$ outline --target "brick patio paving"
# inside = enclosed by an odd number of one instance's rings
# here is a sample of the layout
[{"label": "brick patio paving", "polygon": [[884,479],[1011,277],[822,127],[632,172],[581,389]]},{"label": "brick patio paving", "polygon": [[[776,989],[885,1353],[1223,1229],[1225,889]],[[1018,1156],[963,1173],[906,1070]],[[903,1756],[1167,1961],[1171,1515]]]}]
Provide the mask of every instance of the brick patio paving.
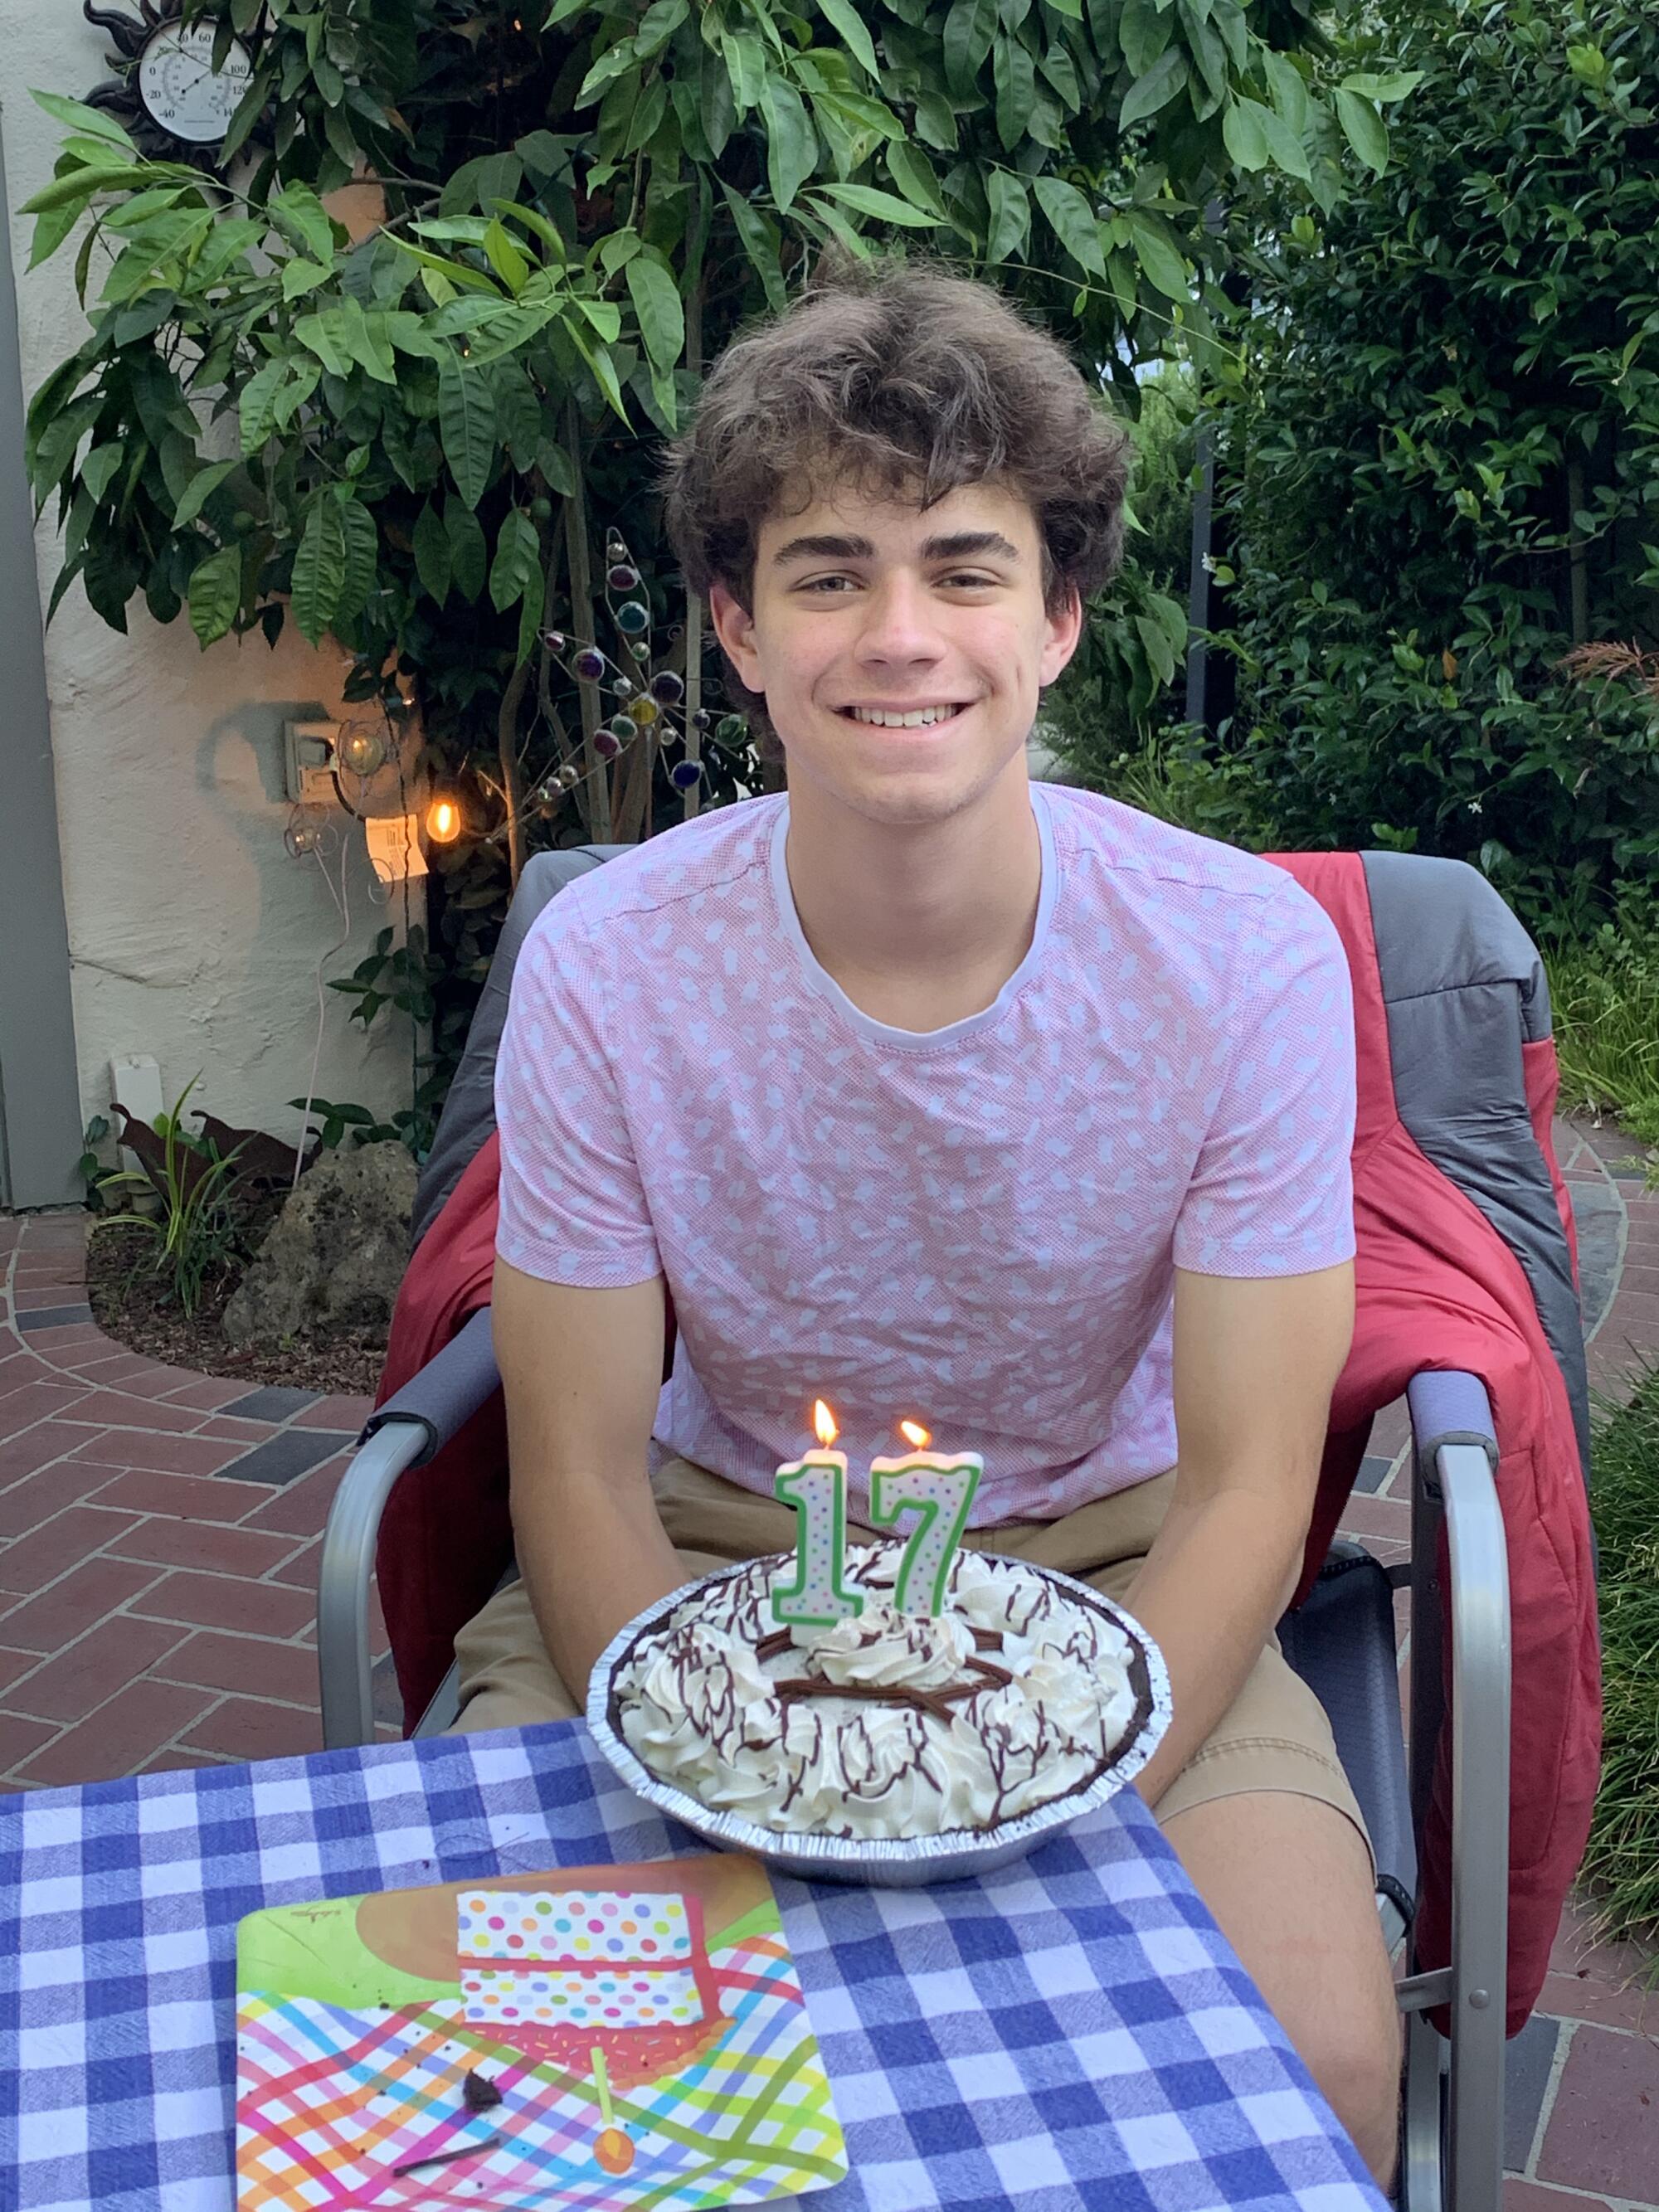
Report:
[{"label": "brick patio paving", "polygon": [[[140,1357],[112,1342],[92,1323],[83,1279],[85,1217],[65,1213],[0,1222],[0,1790],[76,1783],[156,1768],[258,1759],[320,1747],[313,1632],[316,1554],[329,1504],[369,1401],[210,1379]],[[1659,2212],[1659,1989],[1643,1989],[1644,1956],[1591,1940],[1592,1912],[1575,1902],[1565,1911],[1537,2015],[1510,2045],[1505,2212]],[[1592,1386],[1613,1398],[1659,1353],[1659,1195],[1641,1191],[1640,1148],[1613,1132],[1576,1122],[1559,1127],[1559,1153],[1577,1216]],[[1390,1562],[1407,1553],[1404,1407],[1380,1417],[1345,1528]]]}]

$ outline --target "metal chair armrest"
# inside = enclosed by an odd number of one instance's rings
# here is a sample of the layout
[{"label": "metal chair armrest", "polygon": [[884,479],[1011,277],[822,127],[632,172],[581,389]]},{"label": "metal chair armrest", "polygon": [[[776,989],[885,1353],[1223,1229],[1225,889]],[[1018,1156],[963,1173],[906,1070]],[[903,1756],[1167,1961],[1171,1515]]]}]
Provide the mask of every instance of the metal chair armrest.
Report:
[{"label": "metal chair armrest", "polygon": [[1442,1722],[1442,1613],[1437,1571],[1440,1527],[1445,1525],[1450,1587],[1452,1826],[1451,1963],[1446,1999],[1451,2012],[1449,2203],[1459,2212],[1500,2212],[1507,1970],[1510,1717],[1510,1617],[1504,1526],[1494,1476],[1499,1457],[1488,1398],[1478,1377],[1446,1371],[1414,1377],[1407,1391],[1415,1443],[1413,1494],[1412,1663],[1412,1789],[1419,1844]]},{"label": "metal chair armrest", "polygon": [[487,1309],[478,1314],[401,1390],[368,1418],[361,1444],[335,1494],[325,1527],[319,1571],[318,1645],[320,1701],[325,1745],[331,1749],[373,1741],[374,1727],[368,1611],[370,1586],[380,1523],[391,1491],[405,1469],[428,1462],[500,1387]]}]

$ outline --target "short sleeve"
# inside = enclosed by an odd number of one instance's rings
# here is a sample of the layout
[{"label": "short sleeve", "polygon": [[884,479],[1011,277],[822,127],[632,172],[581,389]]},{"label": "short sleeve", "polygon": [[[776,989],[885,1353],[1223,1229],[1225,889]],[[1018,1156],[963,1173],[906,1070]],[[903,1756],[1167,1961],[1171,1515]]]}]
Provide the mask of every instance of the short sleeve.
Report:
[{"label": "short sleeve", "polygon": [[602,1030],[603,985],[586,929],[557,909],[570,895],[565,892],[528,934],[515,965],[507,1015],[495,1065],[495,1099],[501,1146],[500,1206],[496,1250],[510,1265],[539,1279],[580,1287],[618,1287],[650,1279],[661,1270],[656,1240]]},{"label": "short sleeve", "polygon": [[1236,1032],[1231,1064],[1175,1228],[1175,1266],[1192,1273],[1249,1278],[1295,1275],[1338,1265],[1355,1256],[1352,1168],[1355,1109],[1355,1045],[1351,975],[1345,948],[1334,924],[1312,896],[1286,879],[1286,896],[1267,904],[1258,929],[1247,933],[1236,970]]}]

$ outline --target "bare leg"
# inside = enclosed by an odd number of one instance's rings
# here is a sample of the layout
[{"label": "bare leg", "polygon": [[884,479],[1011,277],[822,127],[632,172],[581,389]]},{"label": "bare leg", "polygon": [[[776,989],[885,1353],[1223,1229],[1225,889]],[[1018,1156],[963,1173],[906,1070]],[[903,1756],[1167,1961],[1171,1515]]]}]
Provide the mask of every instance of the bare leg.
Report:
[{"label": "bare leg", "polygon": [[1207,1905],[1385,2191],[1391,2185],[1395,2161],[1401,2059],[1400,2022],[1364,1843],[1345,1814],[1316,1798],[1274,1790],[1237,1793],[1184,1808],[1164,1822],[1165,1832]]}]

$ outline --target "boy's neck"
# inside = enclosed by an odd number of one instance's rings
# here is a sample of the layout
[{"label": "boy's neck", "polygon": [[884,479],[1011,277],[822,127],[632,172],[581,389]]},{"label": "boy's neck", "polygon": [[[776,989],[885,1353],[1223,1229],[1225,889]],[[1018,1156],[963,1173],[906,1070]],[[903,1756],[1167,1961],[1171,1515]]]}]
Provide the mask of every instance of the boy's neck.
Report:
[{"label": "boy's neck", "polygon": [[790,822],[785,851],[790,887],[803,933],[815,958],[861,1012],[892,1027],[926,1034],[988,1008],[1030,948],[1042,886],[1042,847],[1023,756],[974,805],[936,823],[886,825],[852,813],[809,785],[790,787]]}]

